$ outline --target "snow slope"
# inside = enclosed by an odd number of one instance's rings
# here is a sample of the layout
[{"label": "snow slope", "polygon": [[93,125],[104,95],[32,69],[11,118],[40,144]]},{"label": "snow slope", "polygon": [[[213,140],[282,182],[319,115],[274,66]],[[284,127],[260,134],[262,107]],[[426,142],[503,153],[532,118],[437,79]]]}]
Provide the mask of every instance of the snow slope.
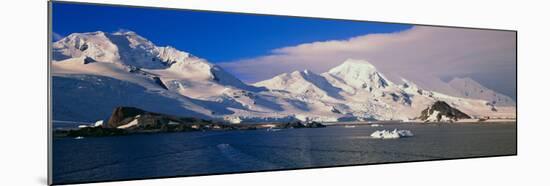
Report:
[{"label": "snow slope", "polygon": [[342,96],[340,95],[341,89],[335,87],[331,84],[323,77],[308,70],[302,71],[295,71],[291,73],[286,73],[278,75],[271,79],[259,82],[254,84],[255,86],[264,87],[269,87],[270,89],[285,90],[291,93],[299,95],[304,95],[317,98],[318,99],[342,99]]},{"label": "snow slope", "polygon": [[470,78],[466,77],[464,78],[454,78],[450,81],[448,83],[459,95],[461,97],[477,99],[481,99],[489,101],[492,104],[503,106],[513,106],[516,104],[514,100],[507,96],[494,91],[485,87],[474,80]]}]

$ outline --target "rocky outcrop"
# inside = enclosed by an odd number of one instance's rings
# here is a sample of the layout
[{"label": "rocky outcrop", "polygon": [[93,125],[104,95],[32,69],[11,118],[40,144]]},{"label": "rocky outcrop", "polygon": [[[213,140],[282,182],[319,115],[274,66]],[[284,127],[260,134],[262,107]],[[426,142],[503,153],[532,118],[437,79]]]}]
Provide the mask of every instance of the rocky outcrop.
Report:
[{"label": "rocky outcrop", "polygon": [[[63,130],[56,130],[53,134],[57,137],[90,137],[111,136],[141,133],[176,132],[200,131],[219,130],[253,130],[265,128],[267,126],[244,124],[230,124],[226,122],[206,120],[190,117],[181,117],[151,112],[133,107],[127,107],[121,106],[114,109],[107,123],[100,122],[101,124],[86,126],[77,129]],[[317,122],[303,122],[296,120],[296,121],[284,123],[279,123],[268,127],[283,128],[321,128],[326,126]]]},{"label": "rocky outcrop", "polygon": [[115,128],[128,123],[132,121],[136,116],[141,115],[146,113],[145,111],[137,108],[131,107],[118,107],[116,108],[115,108],[110,117],[107,123],[107,126],[111,128]]},{"label": "rocky outcrop", "polygon": [[154,77],[152,78],[154,82],[162,88],[166,90],[168,90],[168,88],[159,77]]},{"label": "rocky outcrop", "polygon": [[146,111],[138,108],[130,107],[116,107],[108,121],[107,126],[110,128],[117,128],[131,130],[151,130],[155,129],[164,130],[170,130],[175,126],[185,126],[182,130],[186,127],[192,128],[192,125],[200,124],[202,125],[211,123],[211,121],[188,117],[181,117],[151,112]]},{"label": "rocky outcrop", "polygon": [[86,56],[83,60],[83,64],[88,64],[96,62],[93,58]]},{"label": "rocky outcrop", "polygon": [[304,124],[306,128],[323,128],[327,126],[322,124],[322,123],[317,122],[313,121],[315,122],[311,122]]},{"label": "rocky outcrop", "polygon": [[301,121],[297,121],[297,120],[295,121],[282,124],[280,124],[279,128],[321,128],[326,127],[326,126],[318,122],[312,122],[302,123]]},{"label": "rocky outcrop", "polygon": [[449,122],[456,121],[460,119],[470,119],[471,117],[459,110],[450,106],[450,105],[443,101],[436,101],[434,104],[422,111],[420,116],[417,118],[419,119],[426,122]]}]

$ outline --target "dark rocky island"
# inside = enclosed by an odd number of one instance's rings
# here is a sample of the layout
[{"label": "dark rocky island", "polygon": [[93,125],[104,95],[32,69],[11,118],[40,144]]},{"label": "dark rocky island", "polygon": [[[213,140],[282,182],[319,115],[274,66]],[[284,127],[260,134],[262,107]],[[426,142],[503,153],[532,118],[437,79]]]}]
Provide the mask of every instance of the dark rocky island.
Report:
[{"label": "dark rocky island", "polygon": [[254,124],[230,124],[226,122],[201,119],[190,117],[182,117],[146,111],[135,107],[116,107],[106,123],[98,126],[87,126],[76,129],[62,130],[58,130],[54,131],[56,137],[88,137],[111,136],[123,135],[139,133],[179,132],[218,130],[252,130],[268,128],[278,128],[282,129],[291,128],[319,128],[327,126],[317,122],[312,122],[304,123],[298,120],[290,122],[284,123]]},{"label": "dark rocky island", "polygon": [[436,101],[434,104],[422,111],[420,116],[417,118],[419,119],[426,122],[439,122],[443,121],[450,122],[457,121],[460,119],[471,119],[471,117],[459,110],[450,106],[450,105],[443,101]]}]

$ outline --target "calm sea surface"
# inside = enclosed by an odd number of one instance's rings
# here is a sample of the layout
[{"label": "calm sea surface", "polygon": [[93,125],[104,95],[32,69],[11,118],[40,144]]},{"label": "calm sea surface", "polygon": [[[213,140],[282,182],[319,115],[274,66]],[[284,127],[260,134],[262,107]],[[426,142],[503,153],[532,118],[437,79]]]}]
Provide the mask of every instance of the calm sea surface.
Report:
[{"label": "calm sea surface", "polygon": [[[264,130],[242,131],[219,131],[176,133],[144,134],[124,136],[76,139],[68,138],[56,138],[53,142],[53,183],[66,183],[155,177],[176,176],[281,169],[393,162],[437,159],[516,154],[516,123],[499,124],[453,124],[441,125],[401,124],[385,124],[381,127],[359,126],[352,128],[345,128],[341,126],[332,126],[325,128],[301,129],[286,129],[274,132]],[[411,130],[415,137],[395,139],[372,139],[367,137],[376,130],[393,128]]]}]

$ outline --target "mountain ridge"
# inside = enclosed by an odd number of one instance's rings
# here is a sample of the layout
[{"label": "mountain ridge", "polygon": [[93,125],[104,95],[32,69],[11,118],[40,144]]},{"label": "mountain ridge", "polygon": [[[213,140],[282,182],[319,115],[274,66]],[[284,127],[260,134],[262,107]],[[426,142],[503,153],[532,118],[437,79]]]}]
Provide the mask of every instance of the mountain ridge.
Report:
[{"label": "mountain ridge", "polygon": [[461,77],[455,77],[447,83],[458,92],[461,97],[480,99],[483,99],[488,101],[495,105],[510,105],[514,106],[516,105],[515,101],[511,98],[503,94],[497,92],[486,87],[482,85],[478,82],[468,77],[459,78]]},{"label": "mountain ridge", "polygon": [[[113,33],[97,32],[72,34],[54,43],[53,48],[52,75],[59,80],[53,94],[57,101],[53,110],[62,110],[57,119],[77,119],[87,113],[89,109],[73,104],[77,98],[59,92],[68,92],[93,100],[102,99],[106,104],[84,103],[102,113],[112,110],[114,106],[133,106],[148,110],[170,114],[197,115],[203,118],[211,118],[235,122],[259,122],[296,120],[313,121],[402,120],[407,120],[417,117],[423,109],[437,101],[444,101],[472,116],[483,117],[515,117],[515,107],[500,107],[482,100],[455,97],[419,88],[412,82],[397,84],[387,79],[383,73],[378,71],[375,66],[364,60],[350,59],[324,73],[318,74],[307,70],[284,73],[267,80],[250,85],[243,82],[219,66],[186,52],[168,46],[160,47],[134,32],[127,31]],[[119,99],[122,93],[133,99]],[[137,99],[144,95],[148,99]],[[125,83],[132,83],[131,89]],[[58,95],[68,96],[60,99]],[[177,112],[180,108],[186,112]]]}]

